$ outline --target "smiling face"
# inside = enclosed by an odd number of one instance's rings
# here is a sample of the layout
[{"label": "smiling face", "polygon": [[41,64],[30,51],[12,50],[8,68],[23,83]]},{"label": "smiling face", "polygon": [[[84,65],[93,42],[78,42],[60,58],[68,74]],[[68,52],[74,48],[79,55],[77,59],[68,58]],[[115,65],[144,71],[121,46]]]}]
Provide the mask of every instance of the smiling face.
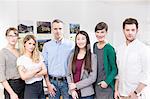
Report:
[{"label": "smiling face", "polygon": [[82,34],[78,34],[76,38],[76,41],[77,45],[80,49],[84,49],[86,45],[87,41],[86,36]]},{"label": "smiling face", "polygon": [[138,30],[135,24],[126,24],[123,30],[125,37],[128,43],[133,42],[131,41],[135,40],[137,32],[138,32]]},{"label": "smiling face", "polygon": [[97,30],[95,34],[98,41],[99,42],[104,42],[105,40],[105,38],[107,33],[108,32],[104,29],[100,30]]},{"label": "smiling face", "polygon": [[30,40],[26,41],[24,45],[26,53],[27,52],[32,53],[34,51],[35,47],[35,41],[31,38]]}]

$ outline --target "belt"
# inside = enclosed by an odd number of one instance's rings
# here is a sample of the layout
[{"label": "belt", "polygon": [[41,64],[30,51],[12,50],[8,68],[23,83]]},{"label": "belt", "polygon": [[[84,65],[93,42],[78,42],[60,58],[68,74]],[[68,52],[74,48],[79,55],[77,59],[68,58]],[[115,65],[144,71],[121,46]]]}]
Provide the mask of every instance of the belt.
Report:
[{"label": "belt", "polygon": [[66,77],[56,77],[49,75],[49,79],[52,80],[60,81],[64,81],[67,80]]}]

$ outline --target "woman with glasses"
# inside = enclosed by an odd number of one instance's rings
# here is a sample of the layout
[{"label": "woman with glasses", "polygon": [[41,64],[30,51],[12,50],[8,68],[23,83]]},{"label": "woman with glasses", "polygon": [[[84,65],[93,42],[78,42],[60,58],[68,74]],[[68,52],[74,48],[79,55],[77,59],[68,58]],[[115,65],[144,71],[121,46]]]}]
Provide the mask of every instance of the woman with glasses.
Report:
[{"label": "woman with glasses", "polygon": [[4,88],[4,95],[5,99],[24,99],[24,88],[25,84],[23,80],[20,79],[20,76],[16,66],[16,61],[19,56],[19,52],[15,47],[18,40],[18,36],[19,36],[17,29],[13,27],[12,27],[8,29],[7,30],[5,34],[6,38],[8,42],[8,43],[6,47],[0,50],[0,81],[2,84]]}]

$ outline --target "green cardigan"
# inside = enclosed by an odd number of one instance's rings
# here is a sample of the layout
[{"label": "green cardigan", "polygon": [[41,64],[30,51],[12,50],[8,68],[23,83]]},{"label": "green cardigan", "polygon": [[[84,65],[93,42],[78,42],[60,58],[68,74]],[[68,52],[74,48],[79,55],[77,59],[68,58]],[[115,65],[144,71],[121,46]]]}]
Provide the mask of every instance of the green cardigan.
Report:
[{"label": "green cardigan", "polygon": [[[117,76],[117,69],[116,58],[116,54],[114,49],[109,43],[105,45],[104,48],[104,53],[103,54],[104,58],[103,56],[104,62],[104,70],[106,74],[106,79],[104,80],[107,84],[111,86],[114,91],[115,79],[116,74]],[[93,51],[97,56],[96,45],[97,47],[97,41],[95,44],[94,42]]]}]

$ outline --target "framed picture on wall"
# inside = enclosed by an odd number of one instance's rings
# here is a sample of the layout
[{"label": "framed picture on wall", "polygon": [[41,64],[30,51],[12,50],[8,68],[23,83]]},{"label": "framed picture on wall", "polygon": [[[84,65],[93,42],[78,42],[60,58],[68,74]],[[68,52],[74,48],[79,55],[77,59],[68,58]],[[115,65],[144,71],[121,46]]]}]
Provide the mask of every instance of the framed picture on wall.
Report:
[{"label": "framed picture on wall", "polygon": [[29,20],[19,20],[18,23],[19,21],[18,28],[18,32],[21,33],[33,33],[34,31],[34,29],[33,22]]},{"label": "framed picture on wall", "polygon": [[51,40],[52,39],[45,39],[43,40],[37,40],[38,44],[39,51],[43,52],[42,51],[43,47],[44,43],[45,43]]},{"label": "framed picture on wall", "polygon": [[37,34],[44,34],[51,33],[51,22],[37,21]]},{"label": "framed picture on wall", "polygon": [[73,23],[69,24],[70,32],[70,34],[75,34],[79,32],[80,30],[80,25],[78,24],[71,24]]}]

